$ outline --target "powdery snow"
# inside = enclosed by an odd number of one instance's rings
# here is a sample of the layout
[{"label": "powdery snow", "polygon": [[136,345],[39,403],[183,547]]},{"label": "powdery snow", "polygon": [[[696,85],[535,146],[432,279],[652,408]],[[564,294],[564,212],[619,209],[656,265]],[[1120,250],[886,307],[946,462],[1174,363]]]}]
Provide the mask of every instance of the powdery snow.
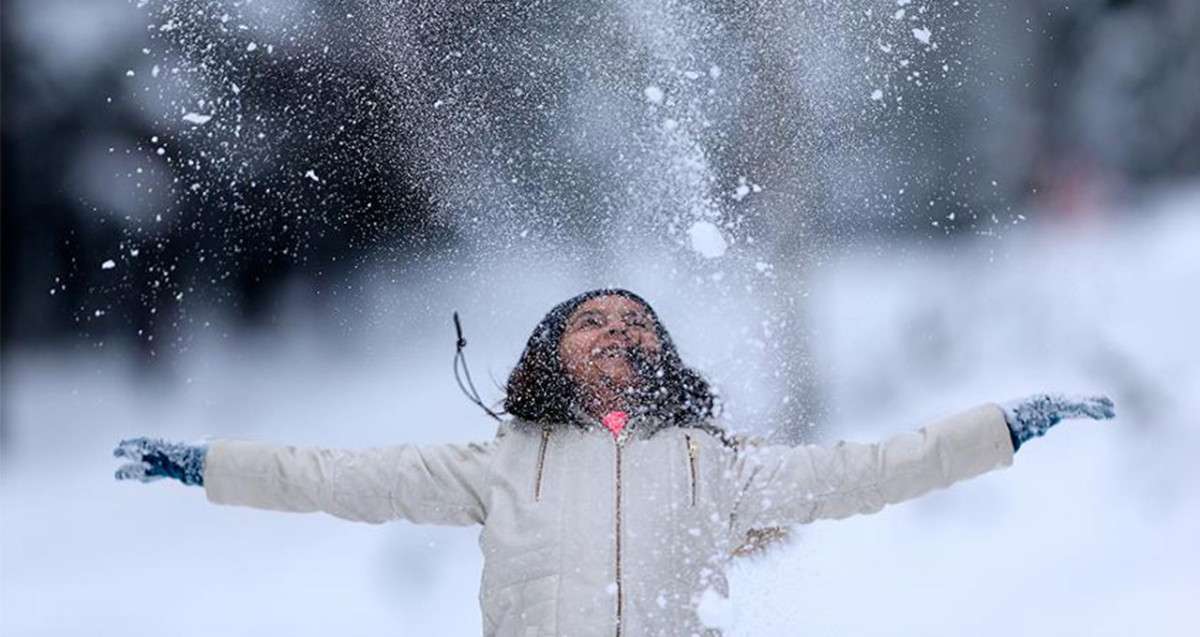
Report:
[{"label": "powdery snow", "polygon": [[189,112],[182,116],[182,119],[187,122],[197,125],[201,125],[205,124],[211,120],[213,116],[193,112]]},{"label": "powdery snow", "polygon": [[696,221],[688,228],[688,235],[692,249],[706,258],[717,258],[723,256],[728,248],[727,243],[721,232],[713,223],[706,221]]}]

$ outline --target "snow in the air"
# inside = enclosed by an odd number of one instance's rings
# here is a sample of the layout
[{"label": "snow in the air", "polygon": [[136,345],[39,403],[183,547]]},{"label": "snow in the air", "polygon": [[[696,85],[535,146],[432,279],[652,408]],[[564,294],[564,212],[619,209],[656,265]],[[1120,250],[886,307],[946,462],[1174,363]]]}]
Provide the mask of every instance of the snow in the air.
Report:
[{"label": "snow in the air", "polygon": [[731,630],[736,630],[738,623],[737,609],[730,599],[723,596],[711,588],[706,588],[700,595],[698,613],[701,620],[706,626],[719,629],[727,633]]},{"label": "snow in the air", "polygon": [[730,197],[736,201],[740,201],[747,197],[750,193],[757,193],[762,191],[762,187],[757,184],[748,182],[745,176],[738,178],[738,183]]},{"label": "snow in the air", "polygon": [[687,229],[691,247],[698,253],[707,258],[717,258],[725,254],[728,246],[726,241],[719,228],[709,221],[696,221]]},{"label": "snow in the air", "polygon": [[[701,611],[731,637],[813,635],[1190,635],[1191,624],[1178,618],[1195,600],[1200,528],[1199,455],[1200,357],[1194,356],[1195,295],[1184,294],[1200,276],[1200,254],[1194,248],[1200,192],[1192,192],[1068,233],[1051,225],[1025,225],[999,245],[986,238],[926,257],[903,244],[881,249],[869,243],[809,271],[810,284],[790,279],[793,291],[807,291],[806,327],[821,335],[812,358],[829,415],[820,420],[820,440],[873,440],[977,401],[999,400],[1049,388],[1111,391],[1120,411],[1115,422],[1069,422],[1022,448],[1012,467],[874,514],[800,527],[794,543],[764,557],[734,562],[729,602],[710,596]],[[532,270],[525,259],[497,254],[454,286],[417,277],[400,290],[381,278],[357,300],[381,318],[345,333],[298,321],[276,335],[239,337],[218,319],[180,358],[176,372],[152,382],[123,359],[14,350],[5,364],[6,444],[0,495],[7,543],[52,546],[54,550],[8,552],[0,575],[6,610],[0,619],[5,634],[93,634],[153,608],[156,617],[187,617],[172,625],[172,637],[197,637],[228,632],[324,637],[344,631],[348,616],[363,633],[479,635],[478,586],[481,563],[477,528],[353,524],[333,517],[212,506],[200,491],[177,484],[133,485],[112,481],[111,447],[122,436],[144,432],[184,441],[210,436],[347,447],[482,440],[494,435],[495,424],[460,396],[449,371],[454,334],[449,312],[463,310],[473,372],[506,372],[546,307],[598,281],[560,257]],[[778,367],[767,350],[737,342],[758,324],[752,308],[766,300],[749,292],[698,298],[633,253],[614,277],[653,299],[683,353],[737,405],[730,426],[763,431],[747,412],[780,399],[764,385]],[[171,579],[187,586],[147,586],[147,563]],[[1031,590],[1055,612],[1011,612],[1030,603]],[[301,316],[307,300],[299,297],[279,315]],[[1177,300],[1171,312],[1146,312],[1163,297]]]},{"label": "snow in the air", "polygon": [[[462,28],[419,3],[365,2],[331,26],[307,3],[218,1],[236,17],[174,1],[136,0],[142,18],[105,20],[148,39],[140,57],[108,63],[105,105],[141,128],[127,139],[102,139],[103,171],[83,200],[124,235],[78,262],[112,286],[72,308],[76,322],[138,318],[90,351],[6,348],[1,496],[6,547],[53,547],[5,553],[0,634],[122,634],[149,615],[179,637],[237,632],[322,637],[352,630],[365,634],[480,634],[478,529],[355,524],[321,515],[290,515],[209,505],[201,492],[170,483],[146,487],[111,481],[110,445],[121,436],[144,433],[188,440],[211,436],[352,447],[489,440],[495,425],[461,397],[449,371],[452,310],[463,311],[475,377],[493,398],[542,311],[582,289],[617,283],[652,298],[687,359],[720,389],[733,428],[766,433],[780,404],[814,404],[819,418],[798,424],[817,441],[874,440],[966,405],[1050,389],[1113,392],[1120,418],[1112,423],[1070,423],[1022,449],[1013,467],[871,516],[808,525],[768,556],[734,562],[731,599],[703,590],[700,616],[730,636],[812,635],[1185,635],[1179,612],[1195,603],[1200,529],[1200,437],[1191,425],[1200,407],[1200,358],[1194,352],[1197,221],[1200,193],[1067,212],[1010,209],[1002,193],[1029,185],[982,155],[1014,153],[988,144],[1027,146],[1029,118],[968,120],[969,146],[943,148],[928,126],[964,129],[961,105],[980,97],[960,87],[1011,85],[1034,62],[981,47],[970,4],[878,0],[841,11],[824,2],[783,3],[780,16],[727,16],[687,2],[595,3],[605,20],[521,25],[511,12],[486,29]],[[249,331],[240,331],[235,307],[205,304],[260,274],[237,266],[258,261],[298,271]],[[392,191],[418,195],[432,240],[418,242],[387,214],[412,204]],[[337,264],[314,257],[309,242],[337,246]],[[116,300],[120,294],[148,298],[141,317]],[[352,205],[335,197],[339,188],[375,192]],[[146,344],[178,343],[146,365]],[[348,93],[358,100],[348,112],[327,109]],[[56,279],[45,303],[69,296]]]},{"label": "snow in the air", "polygon": [[205,124],[211,120],[213,116],[193,112],[189,112],[182,116],[182,119],[187,122],[197,125],[201,125]]},{"label": "snow in the air", "polygon": [[654,104],[660,104],[663,102],[665,95],[663,90],[659,87],[655,85],[650,85],[644,88],[644,94],[647,101]]}]

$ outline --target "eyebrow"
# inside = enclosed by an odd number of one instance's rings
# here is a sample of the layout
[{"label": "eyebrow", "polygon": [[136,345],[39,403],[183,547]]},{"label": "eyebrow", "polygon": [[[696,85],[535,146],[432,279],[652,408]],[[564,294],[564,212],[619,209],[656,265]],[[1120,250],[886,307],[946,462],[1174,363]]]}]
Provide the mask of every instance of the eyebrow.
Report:
[{"label": "eyebrow", "polygon": [[601,314],[598,310],[588,309],[590,310],[585,310],[577,314],[571,321],[573,323],[577,323],[585,317],[589,315],[599,315]]},{"label": "eyebrow", "polygon": [[[596,315],[601,316],[604,314],[598,310],[592,309],[583,310],[570,321],[573,324],[577,323],[585,317],[589,315]],[[648,313],[635,310],[628,310],[622,315],[625,317],[633,316],[643,320],[649,321],[649,317]]]}]

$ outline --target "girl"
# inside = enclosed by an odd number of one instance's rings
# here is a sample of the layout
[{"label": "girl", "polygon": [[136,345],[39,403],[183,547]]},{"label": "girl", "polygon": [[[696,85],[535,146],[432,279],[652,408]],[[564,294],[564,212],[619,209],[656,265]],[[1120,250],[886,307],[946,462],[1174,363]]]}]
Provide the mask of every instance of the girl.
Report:
[{"label": "girl", "polygon": [[646,300],[624,289],[606,288],[583,293],[556,306],[537,326],[507,382],[504,419],[493,440],[470,444],[406,445],[360,450],[305,448],[226,439],[195,446],[144,438],[121,441],[114,454],[132,461],[117,469],[116,478],[149,481],[168,476],[205,489],[208,501],[287,511],[321,511],[350,520],[377,523],[400,519],[429,524],[480,525],[484,567],[480,596],[485,636],[719,635],[699,622],[696,606],[706,589],[728,596],[725,572],[730,559],[782,535],[787,526],[869,512],[1010,464],[1019,445],[1067,417],[1112,418],[1114,413],[1110,399],[1041,395],[1001,404],[986,403],[876,444],[838,443],[829,447],[765,445],[728,435],[716,417],[715,398],[704,378],[683,363],[668,333]]}]

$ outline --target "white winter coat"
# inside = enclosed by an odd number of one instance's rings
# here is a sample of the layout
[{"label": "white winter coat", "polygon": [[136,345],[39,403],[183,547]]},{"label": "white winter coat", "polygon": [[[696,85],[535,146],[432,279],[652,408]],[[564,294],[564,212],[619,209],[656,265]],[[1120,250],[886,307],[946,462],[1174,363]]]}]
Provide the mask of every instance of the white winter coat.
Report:
[{"label": "white winter coat", "polygon": [[701,428],[655,427],[657,423],[633,417],[619,441],[596,420],[583,416],[575,423],[544,428],[518,419],[501,423],[494,440],[473,444],[406,445],[360,450],[305,448],[226,440],[211,442],[203,481],[210,502],[298,512],[321,511],[346,519],[374,523],[403,519],[416,523],[481,526],[480,545],[485,559],[480,592],[484,634],[507,637],[566,636],[718,635],[701,623],[695,609],[706,588],[727,596],[726,565],[753,530],[869,512],[1011,463],[1013,451],[1002,411],[995,404],[985,404],[876,444],[837,443],[831,446],[729,445]]}]

